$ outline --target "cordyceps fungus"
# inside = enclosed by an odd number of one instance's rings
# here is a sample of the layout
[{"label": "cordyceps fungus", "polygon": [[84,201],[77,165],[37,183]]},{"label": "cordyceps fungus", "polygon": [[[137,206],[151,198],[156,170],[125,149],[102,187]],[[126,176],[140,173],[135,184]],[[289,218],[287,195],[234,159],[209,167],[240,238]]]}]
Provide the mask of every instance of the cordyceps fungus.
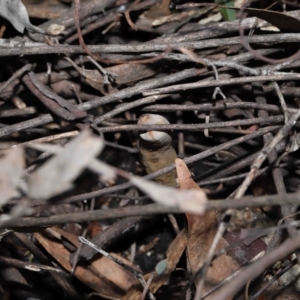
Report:
[{"label": "cordyceps fungus", "polygon": [[[170,133],[162,131],[147,131],[146,133],[140,134],[139,145],[141,160],[148,174],[159,170],[174,163],[177,156],[175,151],[172,145],[172,138]],[[154,114],[144,114],[139,118],[138,123],[139,125],[170,124],[167,119],[160,115]],[[160,176],[155,179],[157,182],[167,186],[176,186],[176,172],[175,170]]]}]

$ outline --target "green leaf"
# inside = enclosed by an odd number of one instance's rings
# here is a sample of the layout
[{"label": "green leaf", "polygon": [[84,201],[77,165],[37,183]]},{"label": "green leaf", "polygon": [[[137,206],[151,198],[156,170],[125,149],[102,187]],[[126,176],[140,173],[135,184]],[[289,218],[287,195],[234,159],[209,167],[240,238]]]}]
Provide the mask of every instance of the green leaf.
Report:
[{"label": "green leaf", "polygon": [[[236,13],[233,9],[219,8],[220,13],[221,12],[223,19],[227,21],[231,21],[236,20]],[[215,0],[215,3],[226,6],[234,6],[234,1],[232,0]]]}]

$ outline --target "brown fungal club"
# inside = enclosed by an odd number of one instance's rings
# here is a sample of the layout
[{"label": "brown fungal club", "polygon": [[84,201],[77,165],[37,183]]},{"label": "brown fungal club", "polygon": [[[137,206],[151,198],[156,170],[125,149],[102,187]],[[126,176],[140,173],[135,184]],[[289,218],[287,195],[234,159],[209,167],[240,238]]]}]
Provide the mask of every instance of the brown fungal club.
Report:
[{"label": "brown fungal club", "polygon": [[[172,137],[170,133],[162,131],[149,131],[140,135],[139,144],[139,148],[141,159],[146,171],[148,174],[159,170],[165,167],[174,163],[177,157],[176,152],[172,145]],[[162,116],[157,114],[144,114],[139,118],[138,123],[140,125],[166,124],[170,124],[168,120]],[[158,183],[169,186],[176,186],[176,170],[160,176],[155,179]]]}]

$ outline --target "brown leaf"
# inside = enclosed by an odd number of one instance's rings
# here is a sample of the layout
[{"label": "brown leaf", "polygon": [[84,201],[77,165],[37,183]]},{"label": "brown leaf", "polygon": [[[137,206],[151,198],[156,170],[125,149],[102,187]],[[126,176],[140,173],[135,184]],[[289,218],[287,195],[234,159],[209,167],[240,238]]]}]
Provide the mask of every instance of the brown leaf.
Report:
[{"label": "brown leaf", "polygon": [[[75,275],[78,279],[91,288],[99,293],[103,297],[110,299],[120,299],[124,294],[136,281],[135,276],[117,264],[105,257],[100,257],[92,262],[90,266],[88,267],[81,265],[76,267]],[[60,243],[55,239],[44,234],[39,233],[35,233],[35,237],[48,253],[56,259],[60,264],[64,268],[68,271],[70,271],[72,267],[69,262],[70,252]],[[57,228],[51,228],[57,233],[70,241],[78,246],[79,242],[76,236],[61,229]],[[113,256],[121,260],[125,263],[131,265],[131,263],[118,255],[114,253],[109,253]]]},{"label": "brown leaf", "polygon": [[114,87],[110,84],[106,84],[103,79],[103,75],[97,70],[94,70],[84,69],[83,74],[88,84],[94,88],[95,89],[99,91],[104,95],[112,94],[113,93],[118,91],[118,89]]},{"label": "brown leaf", "polygon": [[[199,216],[190,213],[186,214],[188,222],[188,232],[187,253],[193,275],[196,273],[206,260],[206,258],[218,228],[218,222],[216,214],[213,210],[209,212],[205,212],[203,215]],[[214,259],[208,270],[204,288],[204,292],[209,290],[212,287],[236,271],[239,267],[238,263],[233,258],[227,254],[224,254]],[[201,190],[201,188],[194,182],[188,169],[184,162],[180,159],[175,159],[176,167],[180,189],[196,189]],[[216,248],[216,253],[228,245],[228,243],[222,238]],[[209,299],[210,295],[206,298]]]},{"label": "brown leaf", "polygon": [[[148,66],[144,64],[121,64],[119,65],[113,66],[105,69],[108,73],[112,74],[115,78],[114,86],[115,85],[130,84],[152,76],[157,73]],[[67,58],[67,59],[80,74],[84,76],[86,80],[91,86],[105,95],[117,91],[117,88],[110,84],[106,84],[104,80],[103,76],[98,69],[92,70],[87,69],[83,69],[76,65],[71,59]]]},{"label": "brown leaf", "polygon": [[[98,292],[102,296],[110,299],[114,297],[119,299],[122,295],[122,291],[108,281],[98,277],[96,274],[89,269],[82,266],[77,266],[74,275],[82,282],[94,290]],[[72,267],[71,266],[68,259],[70,254],[68,250],[60,243],[54,240],[46,237],[39,233],[35,233],[34,236],[47,252],[64,268],[68,271],[70,271]]]},{"label": "brown leaf", "polygon": [[23,175],[25,163],[23,151],[24,150],[20,147],[15,148],[17,149],[13,149],[7,152],[5,152],[4,156],[0,158],[0,188],[1,192],[0,203],[0,208],[10,200],[11,198],[19,196],[19,190],[18,190],[21,186],[22,181],[21,180]]},{"label": "brown leaf", "polygon": [[[120,288],[125,292],[129,290],[134,283],[136,283],[136,279],[133,274],[111,260],[105,257],[99,258],[101,259],[93,260],[91,264],[99,274]],[[132,263],[121,256],[115,253],[110,253],[113,257],[134,268],[136,267]]]},{"label": "brown leaf", "polygon": [[[76,235],[73,234],[64,230],[59,227],[50,227],[52,228],[47,228],[47,232],[52,231],[54,232],[54,235],[60,239],[65,238],[67,240],[77,248],[78,247],[80,243]],[[55,235],[55,233],[57,234],[59,235]]]},{"label": "brown leaf", "polygon": [[145,64],[121,64],[112,67],[106,68],[106,71],[112,74],[115,74],[116,84],[120,85],[123,84],[131,84],[141,80],[152,76],[156,74],[157,72],[149,66]]},{"label": "brown leaf", "polygon": [[167,16],[171,14],[169,7],[170,3],[170,0],[162,0],[161,3],[156,4],[158,5],[155,5],[148,11],[144,14],[145,16],[146,17],[150,19],[155,19],[159,17]]},{"label": "brown leaf", "polygon": [[[92,261],[90,265],[94,268],[94,272],[99,273],[99,276],[105,278],[113,283],[124,291],[126,291],[137,281],[133,274],[128,271],[121,266],[117,264],[109,259],[105,257],[100,258]],[[62,229],[58,227],[52,227],[51,230],[58,234],[67,240],[71,243],[77,248],[80,243],[77,236]],[[134,268],[135,266],[131,262],[127,260],[115,253],[110,253],[111,255]],[[47,232],[48,230],[51,228],[47,228]]]}]

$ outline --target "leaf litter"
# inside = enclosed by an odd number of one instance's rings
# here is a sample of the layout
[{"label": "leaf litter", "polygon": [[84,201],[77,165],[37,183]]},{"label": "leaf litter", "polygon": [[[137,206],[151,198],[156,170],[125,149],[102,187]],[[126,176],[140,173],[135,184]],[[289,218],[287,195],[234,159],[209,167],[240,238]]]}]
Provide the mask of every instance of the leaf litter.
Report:
[{"label": "leaf litter", "polygon": [[[267,9],[263,4],[241,3],[240,11],[249,14],[241,20],[211,22],[221,7],[209,6],[203,9],[184,1],[82,1],[74,8],[70,1],[45,0],[33,6],[33,1],[1,1],[0,15],[9,22],[0,24],[1,61],[0,98],[1,112],[0,143],[1,227],[0,260],[0,292],[3,299],[11,294],[17,299],[40,298],[45,294],[52,298],[64,295],[65,299],[105,298],[110,299],[199,299],[198,294],[206,299],[231,299],[239,292],[247,299],[297,299],[300,290],[298,284],[291,284],[300,273],[294,257],[298,257],[297,234],[297,203],[287,208],[282,200],[298,194],[299,180],[297,155],[298,143],[298,61],[294,52],[299,24],[298,10],[287,3]],[[265,206],[262,210],[245,208],[237,212],[227,207],[232,216],[224,235],[217,237],[225,222],[215,199],[238,198],[243,201],[245,192],[256,198],[258,189],[260,197],[277,194],[283,197],[278,208]],[[51,283],[42,271],[38,276],[19,273],[17,261],[21,260],[29,273],[31,260],[45,264],[37,249],[43,249],[49,265],[55,265],[64,276]],[[77,239],[82,235],[131,268],[130,272],[107,257],[91,254]],[[71,216],[92,216],[105,210],[108,220],[81,222]],[[243,49],[238,32],[242,25],[250,45],[255,43],[255,51]],[[148,207],[176,211],[176,215],[155,216],[146,212]],[[53,227],[25,226],[41,219],[64,225]],[[12,231],[21,227],[17,224],[26,224],[21,230],[27,230],[21,245]],[[281,30],[276,34],[259,30],[271,24]],[[22,284],[32,287],[33,295],[25,296]],[[142,215],[125,215],[131,207]],[[259,159],[267,157],[265,153],[271,155],[261,168]],[[82,284],[77,286],[71,279],[72,273]],[[244,274],[256,274],[253,282],[245,282],[252,277]],[[61,222],[62,215],[67,216],[70,223]],[[235,214],[240,214],[243,221],[239,225]],[[136,279],[135,272],[142,276],[142,284]],[[272,151],[276,152],[277,161],[271,160]],[[10,284],[12,280],[19,283],[19,289]],[[81,31],[74,27],[75,20],[79,22]],[[153,93],[160,98],[143,97]],[[71,139],[75,130],[80,135]],[[208,204],[214,205],[214,209],[207,210]],[[291,290],[282,291],[289,285]],[[152,104],[159,99],[161,104]]]}]

